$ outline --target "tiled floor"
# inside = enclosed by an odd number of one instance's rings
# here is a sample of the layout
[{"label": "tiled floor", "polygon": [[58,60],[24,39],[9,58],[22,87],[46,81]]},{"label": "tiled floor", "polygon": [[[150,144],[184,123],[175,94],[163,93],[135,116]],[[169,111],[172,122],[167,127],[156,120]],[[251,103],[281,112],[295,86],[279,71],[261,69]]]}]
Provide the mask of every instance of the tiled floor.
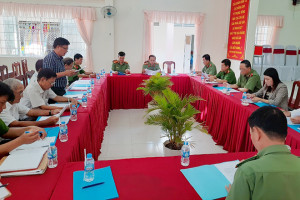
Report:
[{"label": "tiled floor", "polygon": [[[130,110],[112,110],[110,113],[108,123],[104,135],[104,140],[102,144],[101,153],[98,160],[106,160],[130,158],[150,157],[169,156],[177,155],[177,152],[163,149],[163,143],[167,138],[161,138],[162,132],[158,126],[150,126],[144,124],[145,109],[132,109]],[[223,150],[222,147],[215,144],[210,135],[201,132],[197,130],[193,130],[185,135],[193,137],[189,140],[194,143],[194,148],[191,148],[191,154],[202,154],[221,153],[225,153],[228,151]]]}]

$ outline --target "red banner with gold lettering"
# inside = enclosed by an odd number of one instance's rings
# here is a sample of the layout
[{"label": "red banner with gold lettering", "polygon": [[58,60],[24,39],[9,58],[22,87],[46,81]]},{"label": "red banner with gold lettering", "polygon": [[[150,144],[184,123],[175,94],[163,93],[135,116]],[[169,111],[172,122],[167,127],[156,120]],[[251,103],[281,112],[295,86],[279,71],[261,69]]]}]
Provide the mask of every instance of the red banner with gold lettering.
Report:
[{"label": "red banner with gold lettering", "polygon": [[228,44],[227,53],[227,59],[244,60],[245,58],[245,48],[246,36],[248,20],[249,2],[251,0],[232,0],[231,5],[230,21],[229,28]]}]

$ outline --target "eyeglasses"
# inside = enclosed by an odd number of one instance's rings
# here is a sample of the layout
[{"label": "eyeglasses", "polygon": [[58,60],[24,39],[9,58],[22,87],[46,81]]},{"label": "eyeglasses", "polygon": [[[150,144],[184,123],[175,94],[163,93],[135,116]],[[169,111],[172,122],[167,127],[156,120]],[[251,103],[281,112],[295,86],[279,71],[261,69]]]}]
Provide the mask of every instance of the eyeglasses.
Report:
[{"label": "eyeglasses", "polygon": [[59,46],[62,48],[66,50],[68,50],[68,47]]}]

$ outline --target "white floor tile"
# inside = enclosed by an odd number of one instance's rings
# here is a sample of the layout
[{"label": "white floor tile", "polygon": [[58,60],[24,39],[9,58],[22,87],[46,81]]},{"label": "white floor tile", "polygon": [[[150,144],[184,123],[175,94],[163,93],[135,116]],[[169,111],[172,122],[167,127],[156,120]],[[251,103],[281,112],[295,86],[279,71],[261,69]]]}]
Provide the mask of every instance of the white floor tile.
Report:
[{"label": "white floor tile", "polygon": [[[129,158],[151,157],[172,156],[180,155],[180,152],[166,149],[163,146],[163,142],[167,140],[166,136],[162,138],[163,133],[159,126],[150,126],[144,124],[145,109],[132,109],[128,110],[112,110],[109,116],[108,125],[105,130],[103,144],[102,142],[101,154],[97,160],[109,160]],[[221,146],[216,145],[209,134],[203,133],[197,130],[186,133],[186,137],[192,137],[188,140],[194,143],[195,148],[191,148],[191,154],[223,153],[228,151],[223,150]]]}]

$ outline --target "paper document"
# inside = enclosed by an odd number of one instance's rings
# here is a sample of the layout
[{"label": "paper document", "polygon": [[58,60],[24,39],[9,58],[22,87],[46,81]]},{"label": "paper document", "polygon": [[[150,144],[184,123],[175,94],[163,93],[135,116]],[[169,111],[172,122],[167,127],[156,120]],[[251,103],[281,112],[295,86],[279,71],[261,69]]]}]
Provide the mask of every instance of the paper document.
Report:
[{"label": "paper document", "polygon": [[77,98],[81,99],[83,95],[84,94],[73,94],[69,95],[64,95],[64,97],[69,98]]},{"label": "paper document", "polygon": [[286,117],[287,119],[287,124],[290,125],[296,125],[291,121],[291,117]]},{"label": "paper document", "polygon": [[91,81],[89,80],[78,80],[73,83],[74,85],[81,84],[89,84],[89,86]]},{"label": "paper document", "polygon": [[69,104],[65,102],[59,102],[55,104],[49,104],[49,106],[62,107],[62,108],[66,106],[67,106],[68,108]]},{"label": "paper document", "polygon": [[185,177],[196,191],[203,200],[208,200],[221,198],[227,196],[227,192],[225,188],[228,185],[233,182],[233,178],[236,170],[235,165],[240,161],[236,160],[236,161],[227,162],[213,165],[205,165],[197,167],[186,169],[182,169],[181,171]]},{"label": "paper document", "polygon": [[47,151],[48,147],[43,148],[26,150],[15,151],[7,157],[4,161],[0,166],[0,172],[17,171],[24,170],[37,169],[42,159],[45,152]]},{"label": "paper document", "polygon": [[29,144],[24,144],[20,146],[13,150],[13,151],[26,150],[32,149],[34,148],[49,147],[50,143],[55,142],[56,138],[56,137],[52,136],[54,137],[45,137],[43,140],[41,139],[33,143]]},{"label": "paper document", "polygon": [[[0,190],[0,199],[3,199],[10,196],[11,194],[6,187],[1,187]],[[0,186],[4,184],[0,183]]]},{"label": "paper document", "polygon": [[211,81],[207,81],[204,83],[211,84],[217,84],[219,83],[215,81],[209,82]]},{"label": "paper document", "polygon": [[79,87],[74,86],[68,90],[74,90],[85,91],[89,88],[87,87]]},{"label": "paper document", "polygon": [[154,75],[160,72],[160,70],[156,70],[156,71],[145,69],[145,74],[150,75]]},{"label": "paper document", "polygon": [[[59,121],[61,121],[60,122],[64,121],[67,125],[68,124],[70,117],[71,116],[61,116],[60,119],[57,123],[55,124],[59,124]],[[39,121],[43,121],[49,118],[50,117],[52,116],[43,116],[41,117],[40,117],[36,120]]]},{"label": "paper document", "polygon": [[203,75],[205,79],[209,79],[209,77],[207,73],[202,73],[202,75]]}]

